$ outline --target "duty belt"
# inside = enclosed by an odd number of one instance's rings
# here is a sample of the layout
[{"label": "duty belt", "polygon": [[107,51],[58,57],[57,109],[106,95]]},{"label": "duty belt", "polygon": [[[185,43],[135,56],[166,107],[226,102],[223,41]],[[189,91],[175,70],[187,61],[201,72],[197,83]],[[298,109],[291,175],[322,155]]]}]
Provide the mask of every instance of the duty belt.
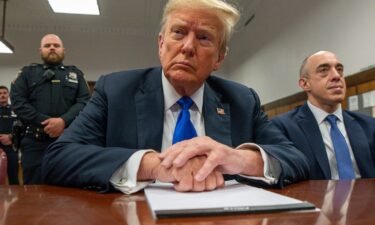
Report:
[{"label": "duty belt", "polygon": [[43,127],[39,127],[30,125],[26,127],[26,136],[30,136],[38,140],[42,141],[50,139],[49,135],[44,132],[44,128]]}]

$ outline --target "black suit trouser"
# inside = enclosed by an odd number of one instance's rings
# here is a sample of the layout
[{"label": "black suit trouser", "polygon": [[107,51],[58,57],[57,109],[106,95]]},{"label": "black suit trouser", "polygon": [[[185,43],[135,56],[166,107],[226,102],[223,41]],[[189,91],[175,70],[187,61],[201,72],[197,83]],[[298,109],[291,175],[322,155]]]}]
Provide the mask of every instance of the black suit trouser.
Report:
[{"label": "black suit trouser", "polygon": [[3,149],[5,152],[7,156],[7,170],[8,180],[10,185],[17,185],[19,184],[18,175],[18,170],[19,166],[18,161],[18,152],[14,151],[11,146],[4,146]]},{"label": "black suit trouser", "polygon": [[22,161],[24,184],[28,185],[31,184],[42,184],[42,178],[41,167],[43,158],[47,148],[55,139],[49,138],[45,140],[38,140],[33,137],[29,136],[25,136],[21,142],[22,158],[21,163]]}]

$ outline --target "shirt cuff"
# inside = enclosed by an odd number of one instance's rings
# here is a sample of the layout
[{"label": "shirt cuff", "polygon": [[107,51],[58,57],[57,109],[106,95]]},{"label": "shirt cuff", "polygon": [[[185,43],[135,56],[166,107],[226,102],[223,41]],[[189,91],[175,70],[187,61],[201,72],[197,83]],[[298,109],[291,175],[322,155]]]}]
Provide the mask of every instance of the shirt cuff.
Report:
[{"label": "shirt cuff", "polygon": [[126,194],[131,194],[139,191],[146,187],[148,184],[154,182],[152,181],[144,181],[138,182],[137,179],[137,175],[140,164],[141,161],[144,155],[148,152],[152,152],[154,150],[141,150],[134,153],[120,168],[115,171],[110,180],[110,181],[114,188]]},{"label": "shirt cuff", "polygon": [[268,184],[273,185],[271,184],[276,184],[279,179],[281,172],[281,167],[279,161],[266,153],[263,148],[262,149],[259,145],[252,143],[244,143],[237,147],[236,149],[243,150],[259,150],[261,154],[262,158],[264,162],[264,170],[263,168],[264,173],[264,177],[247,176],[243,175],[240,174],[241,177],[247,178],[255,180],[260,180]]}]

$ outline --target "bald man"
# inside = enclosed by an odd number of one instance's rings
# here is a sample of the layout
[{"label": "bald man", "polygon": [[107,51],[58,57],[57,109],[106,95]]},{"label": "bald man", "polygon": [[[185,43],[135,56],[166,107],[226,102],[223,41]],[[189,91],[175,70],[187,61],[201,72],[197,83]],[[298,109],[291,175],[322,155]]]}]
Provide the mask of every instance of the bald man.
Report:
[{"label": "bald man", "polygon": [[375,119],[358,113],[348,111],[341,108],[341,102],[345,99],[346,87],[344,76],[344,67],[338,58],[334,53],[327,51],[319,51],[307,57],[303,62],[300,69],[299,85],[307,94],[307,103],[300,107],[291,111],[276,117],[272,120],[287,136],[296,146],[300,150],[306,155],[309,162],[310,170],[310,179],[346,179],[369,178],[375,177]]},{"label": "bald man", "polygon": [[25,184],[40,184],[42,180],[41,177],[41,164],[46,148],[50,144],[60,136],[66,127],[70,124],[83,108],[90,97],[88,88],[82,72],[74,66],[67,66],[63,65],[65,50],[62,40],[56,34],[47,34],[41,40],[40,53],[43,64],[38,64],[34,63],[23,68],[12,84],[11,89],[11,100],[13,109],[25,125],[25,136],[21,142],[23,174]]}]

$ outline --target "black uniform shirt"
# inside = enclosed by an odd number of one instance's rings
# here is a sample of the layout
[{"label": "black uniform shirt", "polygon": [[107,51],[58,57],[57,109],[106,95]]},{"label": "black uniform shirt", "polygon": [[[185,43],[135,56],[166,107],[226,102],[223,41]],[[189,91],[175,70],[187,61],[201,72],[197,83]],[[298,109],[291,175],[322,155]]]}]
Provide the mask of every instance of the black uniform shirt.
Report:
[{"label": "black uniform shirt", "polygon": [[88,88],[82,72],[74,66],[65,66],[61,64],[56,66],[51,66],[40,64],[32,64],[25,67],[21,70],[19,75],[12,84],[10,93],[13,109],[18,116],[22,120],[27,124],[32,124],[37,126],[41,126],[41,122],[52,117],[61,117],[65,122],[67,127],[83,108],[90,97]]},{"label": "black uniform shirt", "polygon": [[[8,106],[0,106],[0,134],[11,134],[12,132],[12,127],[13,123],[16,118],[16,116],[12,110],[11,109],[10,105],[6,105]],[[0,142],[0,147],[3,148],[7,146],[3,146]]]}]

